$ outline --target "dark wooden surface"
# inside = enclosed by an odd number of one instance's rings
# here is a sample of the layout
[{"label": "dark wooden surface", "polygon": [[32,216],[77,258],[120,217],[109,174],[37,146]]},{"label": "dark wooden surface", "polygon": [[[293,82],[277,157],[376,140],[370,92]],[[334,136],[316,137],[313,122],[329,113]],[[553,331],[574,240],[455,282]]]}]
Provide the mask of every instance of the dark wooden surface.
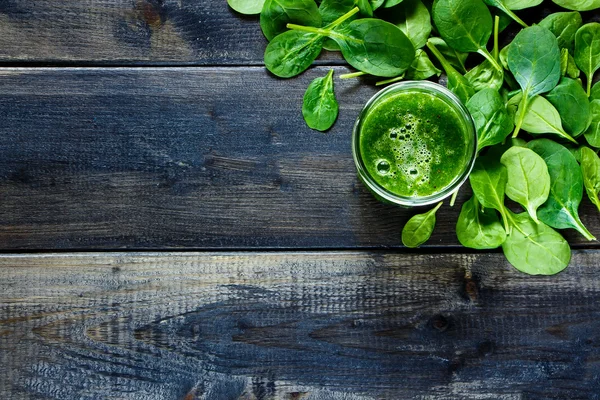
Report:
[{"label": "dark wooden surface", "polygon": [[490,399],[600,399],[600,287],[597,264],[600,254],[595,251],[575,252],[573,265],[559,277],[529,277],[515,271],[499,254],[433,255],[374,252],[285,253],[210,253],[18,255],[0,257],[0,363],[6,367],[0,377],[0,398],[15,399],[244,399]]},{"label": "dark wooden surface", "polygon": [[[277,80],[261,67],[265,42],[255,17],[242,17],[231,11],[223,0],[0,0],[0,399],[311,400],[600,399],[600,254],[597,242],[585,242],[572,232],[563,232],[577,250],[569,269],[555,277],[532,277],[517,273],[498,252],[472,253],[459,248],[453,229],[460,208],[444,207],[438,215],[438,226],[427,248],[408,252],[400,247],[400,230],[413,211],[378,203],[357,180],[350,151],[351,127],[360,109],[377,88],[365,81],[336,79],[336,91],[342,107],[336,127],[324,134],[308,130],[301,117],[301,100],[308,82],[334,66],[337,75],[349,71],[335,53],[324,53],[309,72],[293,80]],[[600,214],[584,199],[581,217],[593,233],[600,236]],[[554,8],[544,5],[521,15],[533,22]],[[586,21],[598,20],[600,15],[587,14]],[[464,189],[458,204],[470,194]]]},{"label": "dark wooden surface", "polygon": [[[7,69],[0,71],[0,84],[4,93],[0,98],[0,137],[5,139],[0,151],[0,248],[7,250],[30,249],[297,248],[399,247],[401,228],[414,211],[378,203],[357,179],[350,149],[351,130],[360,108],[377,89],[358,80],[336,80],[337,94],[342,105],[338,123],[325,135],[306,128],[300,111],[303,92],[312,78],[325,75],[327,68],[317,67],[295,80],[276,80],[260,67],[211,68],[69,68]],[[427,247],[458,246],[454,227],[460,208],[445,207],[438,215],[438,227]],[[600,236],[600,215],[586,198],[582,207],[582,218],[593,233]],[[567,237],[579,247],[597,246],[571,231]],[[348,70],[339,66],[338,75]],[[460,200],[469,195],[466,188]]]}]

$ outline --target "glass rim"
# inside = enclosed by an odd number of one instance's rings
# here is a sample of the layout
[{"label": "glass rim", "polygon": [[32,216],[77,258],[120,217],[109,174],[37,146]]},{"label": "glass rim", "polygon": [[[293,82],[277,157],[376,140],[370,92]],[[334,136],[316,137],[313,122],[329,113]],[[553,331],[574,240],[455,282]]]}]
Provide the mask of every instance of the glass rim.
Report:
[{"label": "glass rim", "polygon": [[[375,194],[388,202],[402,206],[411,207],[425,206],[435,204],[445,199],[461,187],[468,178],[473,168],[477,154],[477,136],[473,120],[468,110],[457,96],[444,86],[428,81],[403,81],[389,86],[381,90],[371,97],[362,109],[353,127],[352,144],[352,151],[354,160],[359,176],[365,185]],[[442,190],[430,196],[414,197],[401,196],[388,190],[375,181],[367,170],[362,159],[360,148],[360,129],[365,116],[378,100],[392,92],[409,89],[421,89],[425,92],[434,93],[447,101],[458,113],[465,125],[466,133],[465,137],[470,138],[470,158],[462,172],[447,186]]]}]

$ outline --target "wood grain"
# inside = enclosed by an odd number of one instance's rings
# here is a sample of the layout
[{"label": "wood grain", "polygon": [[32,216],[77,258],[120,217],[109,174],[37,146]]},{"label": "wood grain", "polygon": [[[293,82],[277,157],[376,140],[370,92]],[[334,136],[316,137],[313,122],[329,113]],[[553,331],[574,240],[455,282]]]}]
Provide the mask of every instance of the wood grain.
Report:
[{"label": "wood grain", "polygon": [[58,255],[4,255],[0,259],[0,397],[8,399],[285,399],[598,399],[600,391],[600,282],[599,277],[600,251],[576,251],[570,268],[556,277],[533,277],[520,274],[496,254],[467,255],[463,254],[424,255],[375,252],[301,253],[193,253],[157,254],[93,253]]},{"label": "wood grain", "polygon": [[[263,36],[256,16],[243,16],[236,13],[227,6],[226,0],[93,0],[2,0],[0,4],[0,61],[18,64],[41,63],[91,65],[262,65],[266,40]],[[518,13],[529,23],[538,22],[543,16],[561,9],[547,0],[544,5]],[[343,61],[337,53],[324,52],[318,63],[339,64]],[[584,13],[585,21],[598,20],[600,15],[591,13]],[[381,10],[379,16],[385,16],[385,10]]]},{"label": "wood grain", "polygon": [[[357,80],[336,80],[336,91],[342,106],[339,119],[332,131],[324,134],[307,129],[301,115],[301,101],[305,88],[314,77],[326,75],[327,69],[318,67],[295,80],[276,80],[261,68],[128,68],[0,69],[0,83],[4,93],[0,100],[0,249],[150,249],[181,248],[194,249],[399,247],[401,228],[414,211],[378,203],[358,180],[350,151],[351,128],[361,108],[376,89]],[[455,225],[460,208],[444,207],[438,215],[438,227],[428,246],[456,246]],[[582,218],[593,233],[600,234],[600,215],[586,199],[582,207]],[[567,232],[569,239],[578,246],[591,246],[576,234]],[[337,75],[347,70],[336,67]]]}]

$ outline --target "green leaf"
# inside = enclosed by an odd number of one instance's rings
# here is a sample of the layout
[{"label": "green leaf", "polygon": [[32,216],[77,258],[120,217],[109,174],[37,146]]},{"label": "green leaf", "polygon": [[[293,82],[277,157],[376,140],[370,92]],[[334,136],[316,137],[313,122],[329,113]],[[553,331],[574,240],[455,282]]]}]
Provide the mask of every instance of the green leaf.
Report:
[{"label": "green leaf", "polygon": [[427,41],[427,46],[440,62],[446,73],[447,77],[447,87],[465,104],[475,93],[475,91],[466,78],[462,75],[448,62],[431,41]]},{"label": "green leaf", "polygon": [[591,88],[594,74],[600,67],[600,23],[594,22],[582,26],[577,32],[575,38],[575,49],[574,58],[576,63],[579,68],[587,77],[587,94],[591,95]]},{"label": "green leaf", "polygon": [[466,73],[465,63],[468,57],[469,53],[465,53],[459,52],[452,48],[448,46],[444,40],[438,37],[430,37],[428,42],[432,43],[448,62],[451,65],[461,73]]},{"label": "green leaf", "polygon": [[585,138],[590,145],[597,148],[600,148],[600,100],[592,100],[590,104],[591,124],[590,125],[584,134]]},{"label": "green leaf", "polygon": [[575,11],[576,12],[557,12],[549,15],[540,22],[539,25],[551,31],[557,38],[558,44],[561,49],[567,49],[569,53],[573,54],[575,36],[576,32],[582,25],[582,18],[580,13]]},{"label": "green leaf", "polygon": [[275,75],[282,78],[291,78],[305,71],[319,55],[322,50],[323,37],[317,34],[294,31],[287,31],[274,38],[268,45],[265,51],[264,59],[266,68]]},{"label": "green leaf", "polygon": [[427,79],[433,76],[439,76],[443,72],[436,67],[432,62],[426,52],[421,49],[417,49],[415,59],[405,74],[406,79],[417,80],[422,80]]},{"label": "green leaf", "polygon": [[431,236],[435,227],[436,221],[436,213],[443,203],[441,201],[436,207],[426,213],[413,216],[404,227],[402,233],[402,241],[405,246],[411,248],[415,248],[425,243]]},{"label": "green leaf", "polygon": [[[545,134],[549,134],[577,143],[563,128],[561,118],[559,113],[556,109],[548,100],[541,96],[535,96],[530,102],[527,110],[522,117],[521,124],[522,128],[533,135]],[[520,94],[510,99],[508,103],[509,109],[518,103],[518,108],[515,114],[515,123],[518,123],[518,118],[522,115],[521,108],[523,106],[522,95]]]},{"label": "green leaf", "polygon": [[230,7],[236,11],[242,14],[250,15],[259,14],[261,11],[266,0],[227,0]]},{"label": "green leaf", "polygon": [[327,32],[328,36],[335,40],[339,46],[346,61],[356,69],[375,76],[392,77],[398,76],[410,67],[415,57],[415,51],[413,45],[403,32],[396,26],[383,20],[367,18],[353,21],[346,25],[341,26],[336,30]]},{"label": "green leaf", "polygon": [[546,99],[554,106],[559,114],[565,131],[575,138],[580,135],[588,128],[590,121],[590,105],[586,94],[582,86],[576,81],[572,79],[564,77],[557,86],[546,95]]},{"label": "green leaf", "polygon": [[[522,26],[527,28],[527,24],[520,19],[512,10],[516,10],[518,9],[532,7],[542,2],[542,0],[525,1],[521,1],[516,2],[509,0],[484,0],[485,3],[491,6],[497,7],[504,14],[511,18]],[[520,7],[521,3],[524,6]]]},{"label": "green leaf", "polygon": [[503,0],[504,3],[508,9],[513,10],[519,10],[534,7],[542,3],[544,1],[542,0]]},{"label": "green leaf", "polygon": [[598,196],[600,189],[600,159],[596,153],[589,148],[584,146],[580,149],[581,159],[581,168],[583,179],[585,189],[590,200],[598,209],[600,212],[600,200]]},{"label": "green leaf", "polygon": [[280,34],[286,31],[286,24],[291,23],[307,26],[321,27],[322,23],[322,18],[318,8],[314,0],[266,0],[262,9],[260,16],[260,25],[265,36],[270,41]]},{"label": "green leaf", "polygon": [[527,147],[542,157],[547,166],[551,185],[550,193],[546,202],[539,208],[537,215],[542,222],[556,229],[565,229],[570,228],[575,229],[589,240],[595,240],[594,236],[588,231],[579,218],[578,210],[583,194],[583,179],[579,165],[573,155],[563,146],[548,139],[538,139],[528,143]]},{"label": "green leaf", "polygon": [[330,70],[328,74],[324,77],[314,79],[308,87],[304,95],[302,111],[303,116],[308,126],[312,129],[321,131],[325,131],[331,128],[337,118],[339,109],[337,100],[335,99],[333,77],[334,70]]},{"label": "green leaf", "polygon": [[474,120],[478,138],[478,151],[487,146],[491,146],[497,144],[502,143],[512,131],[514,125],[505,106],[502,98],[498,92],[492,89],[484,89],[475,94],[466,104],[466,106]]},{"label": "green leaf", "polygon": [[532,275],[554,275],[565,269],[569,264],[571,257],[571,251],[568,242],[557,232],[543,223],[536,223],[525,213],[516,215],[508,211],[514,228],[502,245],[503,251],[508,261],[519,271]]},{"label": "green leaf", "polygon": [[504,71],[496,69],[487,59],[480,64],[469,71],[465,76],[466,79],[476,92],[489,88],[499,92],[504,82]]},{"label": "green leaf", "polygon": [[600,0],[553,0],[554,3],[564,8],[572,10],[581,11],[588,11],[600,8]]},{"label": "green leaf", "polygon": [[566,75],[570,78],[575,79],[579,78],[581,72],[577,66],[574,60],[574,57],[570,54],[568,54],[566,73]]},{"label": "green leaf", "polygon": [[506,187],[506,195],[512,200],[520,204],[524,207],[535,222],[539,222],[536,213],[538,207],[545,203],[550,192],[550,176],[545,162],[540,156],[530,149],[521,147],[512,147],[504,153],[501,159],[501,163],[507,168],[508,176]]},{"label": "green leaf", "polygon": [[538,26],[534,26],[522,30],[508,47],[507,62],[509,68],[522,89],[523,95],[519,112],[516,122],[516,129],[512,137],[516,137],[520,129],[531,99],[535,96],[552,90],[558,83],[560,79],[560,52],[556,38],[548,29]]},{"label": "green leaf", "polygon": [[597,82],[592,88],[589,100],[591,102],[595,100],[600,100],[600,82]]},{"label": "green leaf", "polygon": [[487,208],[481,210],[476,197],[475,196],[463,204],[456,226],[456,231],[459,242],[466,247],[476,249],[494,249],[499,247],[506,239],[506,232],[499,220],[495,211]]},{"label": "green leaf", "polygon": [[469,178],[471,186],[475,196],[482,207],[492,209],[499,211],[502,216],[506,230],[508,231],[509,227],[504,205],[505,189],[508,177],[507,169],[502,164],[492,157],[487,156],[483,157],[479,157],[476,161],[472,172]]},{"label": "green leaf", "polygon": [[426,43],[432,30],[431,19],[428,9],[423,4],[420,0],[404,0],[402,3],[387,10],[383,15],[383,19],[399,27],[409,39],[412,43],[415,49],[421,49]]}]

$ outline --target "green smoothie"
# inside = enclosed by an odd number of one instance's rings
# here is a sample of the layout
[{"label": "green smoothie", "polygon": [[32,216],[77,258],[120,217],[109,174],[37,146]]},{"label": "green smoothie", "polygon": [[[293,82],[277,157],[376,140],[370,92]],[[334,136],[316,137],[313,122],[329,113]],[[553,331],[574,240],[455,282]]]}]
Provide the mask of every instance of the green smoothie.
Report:
[{"label": "green smoothie", "polygon": [[453,184],[464,172],[472,157],[473,152],[464,119],[448,101],[433,94],[413,89],[406,91],[392,93],[377,100],[371,107],[361,123],[359,134],[359,146],[360,156],[368,173],[376,183],[395,195],[403,197],[425,197],[435,195]]}]

